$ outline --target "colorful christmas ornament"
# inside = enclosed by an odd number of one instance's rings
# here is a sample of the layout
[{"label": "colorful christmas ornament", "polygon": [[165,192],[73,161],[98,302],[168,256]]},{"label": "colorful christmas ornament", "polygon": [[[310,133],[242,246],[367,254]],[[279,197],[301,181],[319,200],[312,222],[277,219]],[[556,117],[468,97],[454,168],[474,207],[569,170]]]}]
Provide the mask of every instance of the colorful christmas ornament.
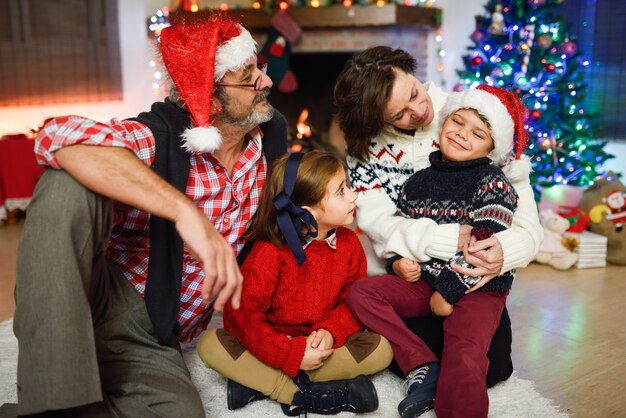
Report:
[{"label": "colorful christmas ornament", "polygon": [[538,146],[542,151],[547,151],[547,150],[552,148],[552,142],[549,138],[545,138],[541,140]]},{"label": "colorful christmas ornament", "polygon": [[480,42],[484,37],[485,36],[484,33],[479,30],[475,30],[471,35],[471,39],[475,42]]},{"label": "colorful christmas ornament", "polygon": [[531,113],[531,117],[536,120],[540,118],[541,117],[541,113],[540,111],[535,109]]},{"label": "colorful christmas ornament", "polygon": [[575,43],[571,41],[567,40],[559,47],[559,51],[569,57],[573,56],[576,52],[577,51],[577,47]]},{"label": "colorful christmas ornament", "polygon": [[541,34],[537,39],[537,44],[542,48],[547,49],[551,47],[553,41],[551,35],[547,34]]},{"label": "colorful christmas ornament", "polygon": [[545,69],[550,73],[553,73],[555,71],[556,67],[553,63],[549,63],[545,65]]},{"label": "colorful christmas ornament", "polygon": [[471,60],[471,65],[472,67],[476,67],[482,65],[483,61],[482,57],[478,56],[474,56]]}]

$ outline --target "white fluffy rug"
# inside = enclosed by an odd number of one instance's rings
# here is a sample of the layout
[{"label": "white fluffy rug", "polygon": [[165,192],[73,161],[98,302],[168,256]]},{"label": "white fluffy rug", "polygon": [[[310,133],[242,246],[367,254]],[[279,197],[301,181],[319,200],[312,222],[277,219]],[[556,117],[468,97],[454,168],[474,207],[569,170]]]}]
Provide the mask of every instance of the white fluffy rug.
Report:
[{"label": "white fluffy rug", "polygon": [[[226,404],[226,380],[215,372],[205,368],[192,346],[186,346],[184,350],[184,356],[190,370],[194,382],[198,388],[206,410],[208,417],[246,417],[257,418],[270,416],[277,417],[283,416],[279,404],[270,400],[257,401],[237,411],[228,411]],[[543,397],[536,392],[531,381],[520,379],[515,374],[507,381],[499,384],[489,390],[490,406],[489,417],[516,418],[556,418],[567,417],[567,415],[559,411],[552,401]],[[17,403],[16,384],[17,352],[17,341],[12,332],[12,320],[0,322],[0,406],[4,403]],[[374,376],[373,381],[377,389],[379,400],[379,410],[363,416],[387,418],[398,416],[396,408],[402,397],[400,379],[387,370]],[[422,416],[426,418],[435,418],[434,412],[430,411]],[[352,413],[340,413],[338,417],[354,417]]]}]

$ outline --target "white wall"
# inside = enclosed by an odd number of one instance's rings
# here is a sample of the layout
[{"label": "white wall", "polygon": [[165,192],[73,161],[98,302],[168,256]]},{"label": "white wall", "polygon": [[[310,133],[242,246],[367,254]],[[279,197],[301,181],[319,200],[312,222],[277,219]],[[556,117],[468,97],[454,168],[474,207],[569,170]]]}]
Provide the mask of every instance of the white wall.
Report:
[{"label": "white wall", "polygon": [[[110,102],[55,104],[40,106],[0,107],[0,134],[10,133],[14,132],[19,133],[27,131],[34,125],[40,123],[46,118],[52,116],[72,114],[78,114],[98,120],[105,121],[115,116],[123,118],[134,116],[140,112],[147,109],[154,100],[152,85],[153,76],[148,63],[152,56],[152,52],[146,32],[146,17],[144,0],[125,1],[118,0],[118,9],[120,33],[120,49],[122,65],[123,100]],[[156,0],[146,0],[154,3]]]},{"label": "white wall", "polygon": [[[456,0],[437,0],[436,6],[442,8],[443,12],[442,27],[442,46],[446,53],[442,60],[443,68],[443,73],[440,77],[443,81],[443,89],[449,92],[458,81],[456,70],[463,69],[463,65],[462,56],[466,54],[466,48],[471,45],[470,35],[475,29],[475,21],[474,16],[483,14],[485,0],[466,0],[462,1]],[[437,79],[438,75],[434,73],[432,79]]]},{"label": "white wall", "polygon": [[157,10],[159,10],[164,6],[168,6],[172,3],[171,2],[167,0],[143,0],[142,3],[144,3],[145,13],[145,17],[149,17],[154,15],[155,14]]}]

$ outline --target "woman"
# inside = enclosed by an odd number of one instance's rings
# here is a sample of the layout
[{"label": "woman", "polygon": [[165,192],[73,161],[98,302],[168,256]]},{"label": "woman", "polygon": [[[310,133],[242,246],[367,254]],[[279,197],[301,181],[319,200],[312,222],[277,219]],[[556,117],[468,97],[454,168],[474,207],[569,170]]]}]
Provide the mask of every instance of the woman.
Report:
[{"label": "woman", "polygon": [[[430,83],[422,84],[413,75],[416,65],[414,58],[402,50],[393,50],[387,47],[373,47],[355,55],[345,66],[335,85],[335,103],[338,109],[339,125],[345,135],[352,186],[357,193],[357,224],[371,239],[376,256],[367,257],[371,273],[380,260],[396,254],[422,262],[435,258],[447,260],[470,242],[464,258],[476,268],[454,267],[459,273],[482,278],[470,291],[475,291],[500,274],[528,264],[536,253],[542,237],[531,186],[527,178],[515,178],[503,168],[519,196],[518,207],[514,215],[512,227],[481,241],[469,242],[470,227],[453,224],[438,225],[431,219],[408,219],[397,215],[396,206],[402,185],[415,172],[429,165],[428,155],[438,148],[438,114],[447,96]],[[510,323],[505,309],[498,330],[494,336],[488,357],[490,361],[489,375],[485,370],[466,370],[473,376],[475,385],[493,384],[510,376]],[[462,398],[462,391],[458,391],[443,408],[435,404],[437,416],[461,416],[468,401]],[[414,322],[410,325],[412,330],[429,345],[437,356],[441,357],[433,346],[440,346],[441,341],[428,335],[436,331],[433,322]],[[458,316],[453,313],[443,324],[444,339]],[[439,376],[439,382],[448,380],[445,361]],[[462,344],[470,339],[470,335],[457,335],[454,340]],[[444,356],[452,358],[457,354],[447,344]]]}]

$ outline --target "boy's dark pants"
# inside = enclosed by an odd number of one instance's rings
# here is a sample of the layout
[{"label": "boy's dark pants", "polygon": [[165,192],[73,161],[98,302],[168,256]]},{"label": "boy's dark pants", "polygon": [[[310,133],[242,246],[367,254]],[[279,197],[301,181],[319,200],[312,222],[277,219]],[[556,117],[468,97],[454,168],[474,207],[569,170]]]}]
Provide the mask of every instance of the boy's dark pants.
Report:
[{"label": "boy's dark pants", "polygon": [[113,206],[110,200],[88,190],[63,171],[48,169],[39,181],[28,210],[17,257],[16,308],[14,331],[18,339],[18,413],[22,415],[51,410],[68,410],[70,416],[101,417],[142,417],[165,416],[205,417],[204,411],[197,391],[191,382],[189,373],[177,347],[160,346],[153,335],[152,328],[142,297],[129,283],[114,263],[104,257],[111,233]]}]

